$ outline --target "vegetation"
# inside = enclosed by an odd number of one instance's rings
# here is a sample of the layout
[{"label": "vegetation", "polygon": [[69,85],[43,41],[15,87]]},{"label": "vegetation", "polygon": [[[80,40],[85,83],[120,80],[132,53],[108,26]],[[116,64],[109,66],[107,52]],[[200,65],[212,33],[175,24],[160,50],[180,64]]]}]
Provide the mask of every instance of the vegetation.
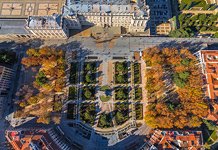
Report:
[{"label": "vegetation", "polygon": [[10,65],[15,63],[17,59],[16,57],[16,53],[11,51],[0,50],[0,63],[5,64],[10,64]]},{"label": "vegetation", "polygon": [[115,65],[115,83],[118,84],[127,84],[128,82],[128,69],[127,62],[116,62]]},{"label": "vegetation", "polygon": [[87,84],[95,84],[96,82],[96,76],[97,66],[96,68],[97,63],[95,62],[87,62],[85,63],[84,64],[84,83]]},{"label": "vegetation", "polygon": [[180,50],[167,48],[161,49],[155,47],[148,49],[144,50],[143,57],[145,61],[150,63],[151,69],[147,69],[146,74],[147,82],[145,86],[147,91],[148,103],[145,115],[145,120],[148,125],[155,128],[173,128],[196,127],[200,126],[202,122],[201,118],[206,116],[208,107],[206,103],[204,102],[203,97],[201,73],[200,67],[196,65],[198,62],[195,56],[190,53],[187,49],[182,49]]},{"label": "vegetation", "polygon": [[135,100],[142,100],[142,88],[140,87],[135,87],[134,91],[135,93],[134,92],[135,96]]},{"label": "vegetation", "polygon": [[179,7],[180,7],[180,10],[184,10],[183,9],[187,10],[193,7],[205,7],[206,5],[206,1],[204,0],[182,0]]},{"label": "vegetation", "polygon": [[141,84],[141,64],[139,63],[135,63],[133,64],[134,78],[134,84]]},{"label": "vegetation", "polygon": [[107,85],[103,86],[100,88],[100,91],[103,91],[110,90],[110,87]]},{"label": "vegetation", "polygon": [[67,119],[76,119],[76,104],[68,104],[67,107]]},{"label": "vegetation", "polygon": [[94,125],[96,114],[95,108],[95,104],[93,102],[92,104],[82,103],[81,106],[80,110],[80,114],[81,120],[85,122],[86,123],[90,124],[91,126]]},{"label": "vegetation", "polygon": [[70,75],[69,82],[72,84],[76,84],[77,82],[77,77],[78,79],[77,75],[78,67],[78,63],[73,62],[72,64],[71,62]]},{"label": "vegetation", "polygon": [[73,87],[69,87],[69,91],[68,100],[75,100],[77,95],[76,91],[77,93],[76,88],[77,87],[71,86]]},{"label": "vegetation", "polygon": [[84,87],[82,91],[82,95],[84,100],[94,100],[95,98],[95,88],[91,86],[87,87]]},{"label": "vegetation", "polygon": [[105,114],[107,113],[102,113],[100,116],[98,124],[98,127],[102,128],[106,128],[113,127],[113,124],[112,119],[110,113]]},{"label": "vegetation", "polygon": [[[63,92],[63,89],[65,85],[65,67],[64,54],[62,50],[58,50],[53,48],[44,47],[40,49],[30,49],[26,52],[28,56],[28,57],[22,59],[22,64],[26,67],[35,67],[39,68],[39,72],[37,74],[33,83],[30,83],[30,87],[34,86],[35,88],[36,89],[30,91],[25,94],[21,94],[26,90],[18,92],[18,96],[21,97],[19,104],[19,106],[23,108],[22,112],[23,111],[26,111],[27,107],[25,107],[31,105],[31,107],[28,107],[28,111],[29,115],[34,115],[38,117],[38,118],[37,122],[42,123],[48,124],[51,120],[51,115],[53,111],[55,112],[60,111],[62,107],[62,103],[60,101],[56,101],[54,102],[51,100],[53,95],[57,92]],[[32,92],[34,91],[39,91],[37,92]]]},{"label": "vegetation", "polygon": [[217,28],[216,23],[218,18],[218,14],[215,15],[211,14],[200,14],[196,15],[190,14],[180,14],[178,17],[180,25],[180,28],[176,30],[173,30],[169,35],[169,36],[174,37],[182,37],[180,38],[187,37],[192,37],[196,34],[204,32],[206,33],[209,32],[217,32],[218,30],[218,26]]},{"label": "vegetation", "polygon": [[117,125],[120,125],[126,122],[129,118],[129,113],[128,115],[129,108],[129,104],[127,103],[122,103],[120,104],[115,104],[115,114],[114,114]]},{"label": "vegetation", "polygon": [[136,118],[138,120],[142,120],[143,118],[143,105],[141,104],[135,104],[135,108]]},{"label": "vegetation", "polygon": [[128,100],[128,87],[117,87],[115,90],[115,99],[118,100]]},{"label": "vegetation", "polygon": [[102,95],[101,97],[100,95],[100,98],[102,102],[106,102],[110,100],[111,98],[111,96],[106,96]]}]

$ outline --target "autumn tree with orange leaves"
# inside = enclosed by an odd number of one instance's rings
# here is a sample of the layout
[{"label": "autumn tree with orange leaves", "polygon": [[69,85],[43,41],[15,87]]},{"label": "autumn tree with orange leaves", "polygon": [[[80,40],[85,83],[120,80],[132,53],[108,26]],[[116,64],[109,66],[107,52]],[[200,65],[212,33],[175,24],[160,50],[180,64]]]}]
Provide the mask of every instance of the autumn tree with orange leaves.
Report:
[{"label": "autumn tree with orange leaves", "polygon": [[147,82],[145,88],[147,91],[148,104],[146,108],[145,118],[145,122],[150,126],[154,128],[177,128],[192,127],[196,127],[200,126],[202,122],[201,118],[206,116],[208,107],[203,98],[202,83],[200,67],[196,64],[198,63],[196,58],[189,50],[185,49],[178,50],[174,48],[166,48],[162,49],[155,47],[143,50],[143,58],[146,63],[147,67],[146,72],[146,77]]},{"label": "autumn tree with orange leaves", "polygon": [[[50,114],[53,111],[52,108],[55,103],[56,102],[50,102],[49,99],[52,99],[54,94],[57,92],[63,92],[63,88],[65,87],[65,65],[64,54],[62,50],[58,50],[53,48],[45,47],[44,47],[40,49],[30,49],[26,52],[28,56],[22,59],[22,64],[27,68],[32,67],[36,67],[40,68],[36,76],[35,75],[35,80],[32,85],[39,91],[37,95],[33,95],[27,99],[22,99],[19,104],[19,106],[23,109],[27,108],[27,106],[29,110],[28,112],[33,115],[36,115],[38,118],[37,122],[48,124],[50,122],[51,118]],[[48,106],[44,106],[42,105],[46,103],[50,104],[48,108]],[[59,107],[63,107],[60,104]],[[62,108],[58,108],[59,111]],[[34,106],[32,107],[29,106]]]}]

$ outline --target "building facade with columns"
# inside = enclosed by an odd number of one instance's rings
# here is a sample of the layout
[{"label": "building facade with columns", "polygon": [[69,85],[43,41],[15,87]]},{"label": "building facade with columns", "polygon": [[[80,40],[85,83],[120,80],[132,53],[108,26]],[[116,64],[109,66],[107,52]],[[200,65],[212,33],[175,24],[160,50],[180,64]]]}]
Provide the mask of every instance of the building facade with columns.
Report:
[{"label": "building facade with columns", "polygon": [[127,32],[144,32],[146,29],[148,25],[148,21],[150,17],[150,12],[149,8],[146,4],[145,1],[141,1],[137,0],[138,1],[122,0],[118,1],[112,0],[106,0],[108,1],[102,0],[101,2],[97,2],[96,0],[91,1],[87,0],[82,0],[78,1],[74,0],[67,0],[66,6],[64,8],[64,17],[65,15],[68,21],[68,27],[71,29],[81,29],[82,26],[91,26],[93,25],[103,27],[123,27],[125,28]]}]

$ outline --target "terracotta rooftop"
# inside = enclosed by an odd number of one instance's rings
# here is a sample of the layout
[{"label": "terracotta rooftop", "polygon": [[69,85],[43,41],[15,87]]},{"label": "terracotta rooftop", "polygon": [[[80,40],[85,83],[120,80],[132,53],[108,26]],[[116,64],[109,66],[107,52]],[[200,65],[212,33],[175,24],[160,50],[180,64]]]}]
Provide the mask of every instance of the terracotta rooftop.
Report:
[{"label": "terracotta rooftop", "polygon": [[178,149],[182,149],[184,148],[188,150],[190,149],[195,150],[199,150],[201,149],[203,144],[202,137],[202,132],[200,131],[165,131],[155,130],[155,131],[151,137],[150,139],[150,143],[156,146],[158,150]]},{"label": "terracotta rooftop", "polygon": [[218,99],[218,50],[203,50],[199,51],[199,57],[201,62],[202,70],[203,75],[204,73],[205,83],[205,90],[206,88],[205,94],[208,99],[209,99],[211,107],[209,111],[209,115],[207,117],[208,120],[217,121],[218,119],[218,103],[216,102]]},{"label": "terracotta rooftop", "polygon": [[31,150],[35,148],[37,148],[41,150],[60,150],[60,148],[52,139],[46,130],[27,130],[23,131],[6,131],[6,137],[8,141],[12,145],[15,150]]}]

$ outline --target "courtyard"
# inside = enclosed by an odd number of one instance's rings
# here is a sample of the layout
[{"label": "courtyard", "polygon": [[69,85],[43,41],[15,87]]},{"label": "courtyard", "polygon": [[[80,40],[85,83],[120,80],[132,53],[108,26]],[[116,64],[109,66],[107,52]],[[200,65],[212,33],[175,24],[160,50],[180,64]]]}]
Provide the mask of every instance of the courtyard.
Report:
[{"label": "courtyard", "polygon": [[145,92],[141,89],[143,88],[142,83],[144,83],[142,76],[142,68],[146,64],[141,60],[134,60],[133,53],[129,52],[130,56],[111,56],[107,54],[94,54],[85,56],[81,56],[81,52],[75,53],[75,51],[70,51],[65,55],[71,56],[68,63],[68,98],[66,110],[67,115],[66,120],[69,122],[78,122],[90,128],[94,129],[94,131],[106,137],[111,145],[115,144],[119,141],[127,137],[130,130],[140,127],[143,123],[143,115],[145,110],[146,100]]}]

